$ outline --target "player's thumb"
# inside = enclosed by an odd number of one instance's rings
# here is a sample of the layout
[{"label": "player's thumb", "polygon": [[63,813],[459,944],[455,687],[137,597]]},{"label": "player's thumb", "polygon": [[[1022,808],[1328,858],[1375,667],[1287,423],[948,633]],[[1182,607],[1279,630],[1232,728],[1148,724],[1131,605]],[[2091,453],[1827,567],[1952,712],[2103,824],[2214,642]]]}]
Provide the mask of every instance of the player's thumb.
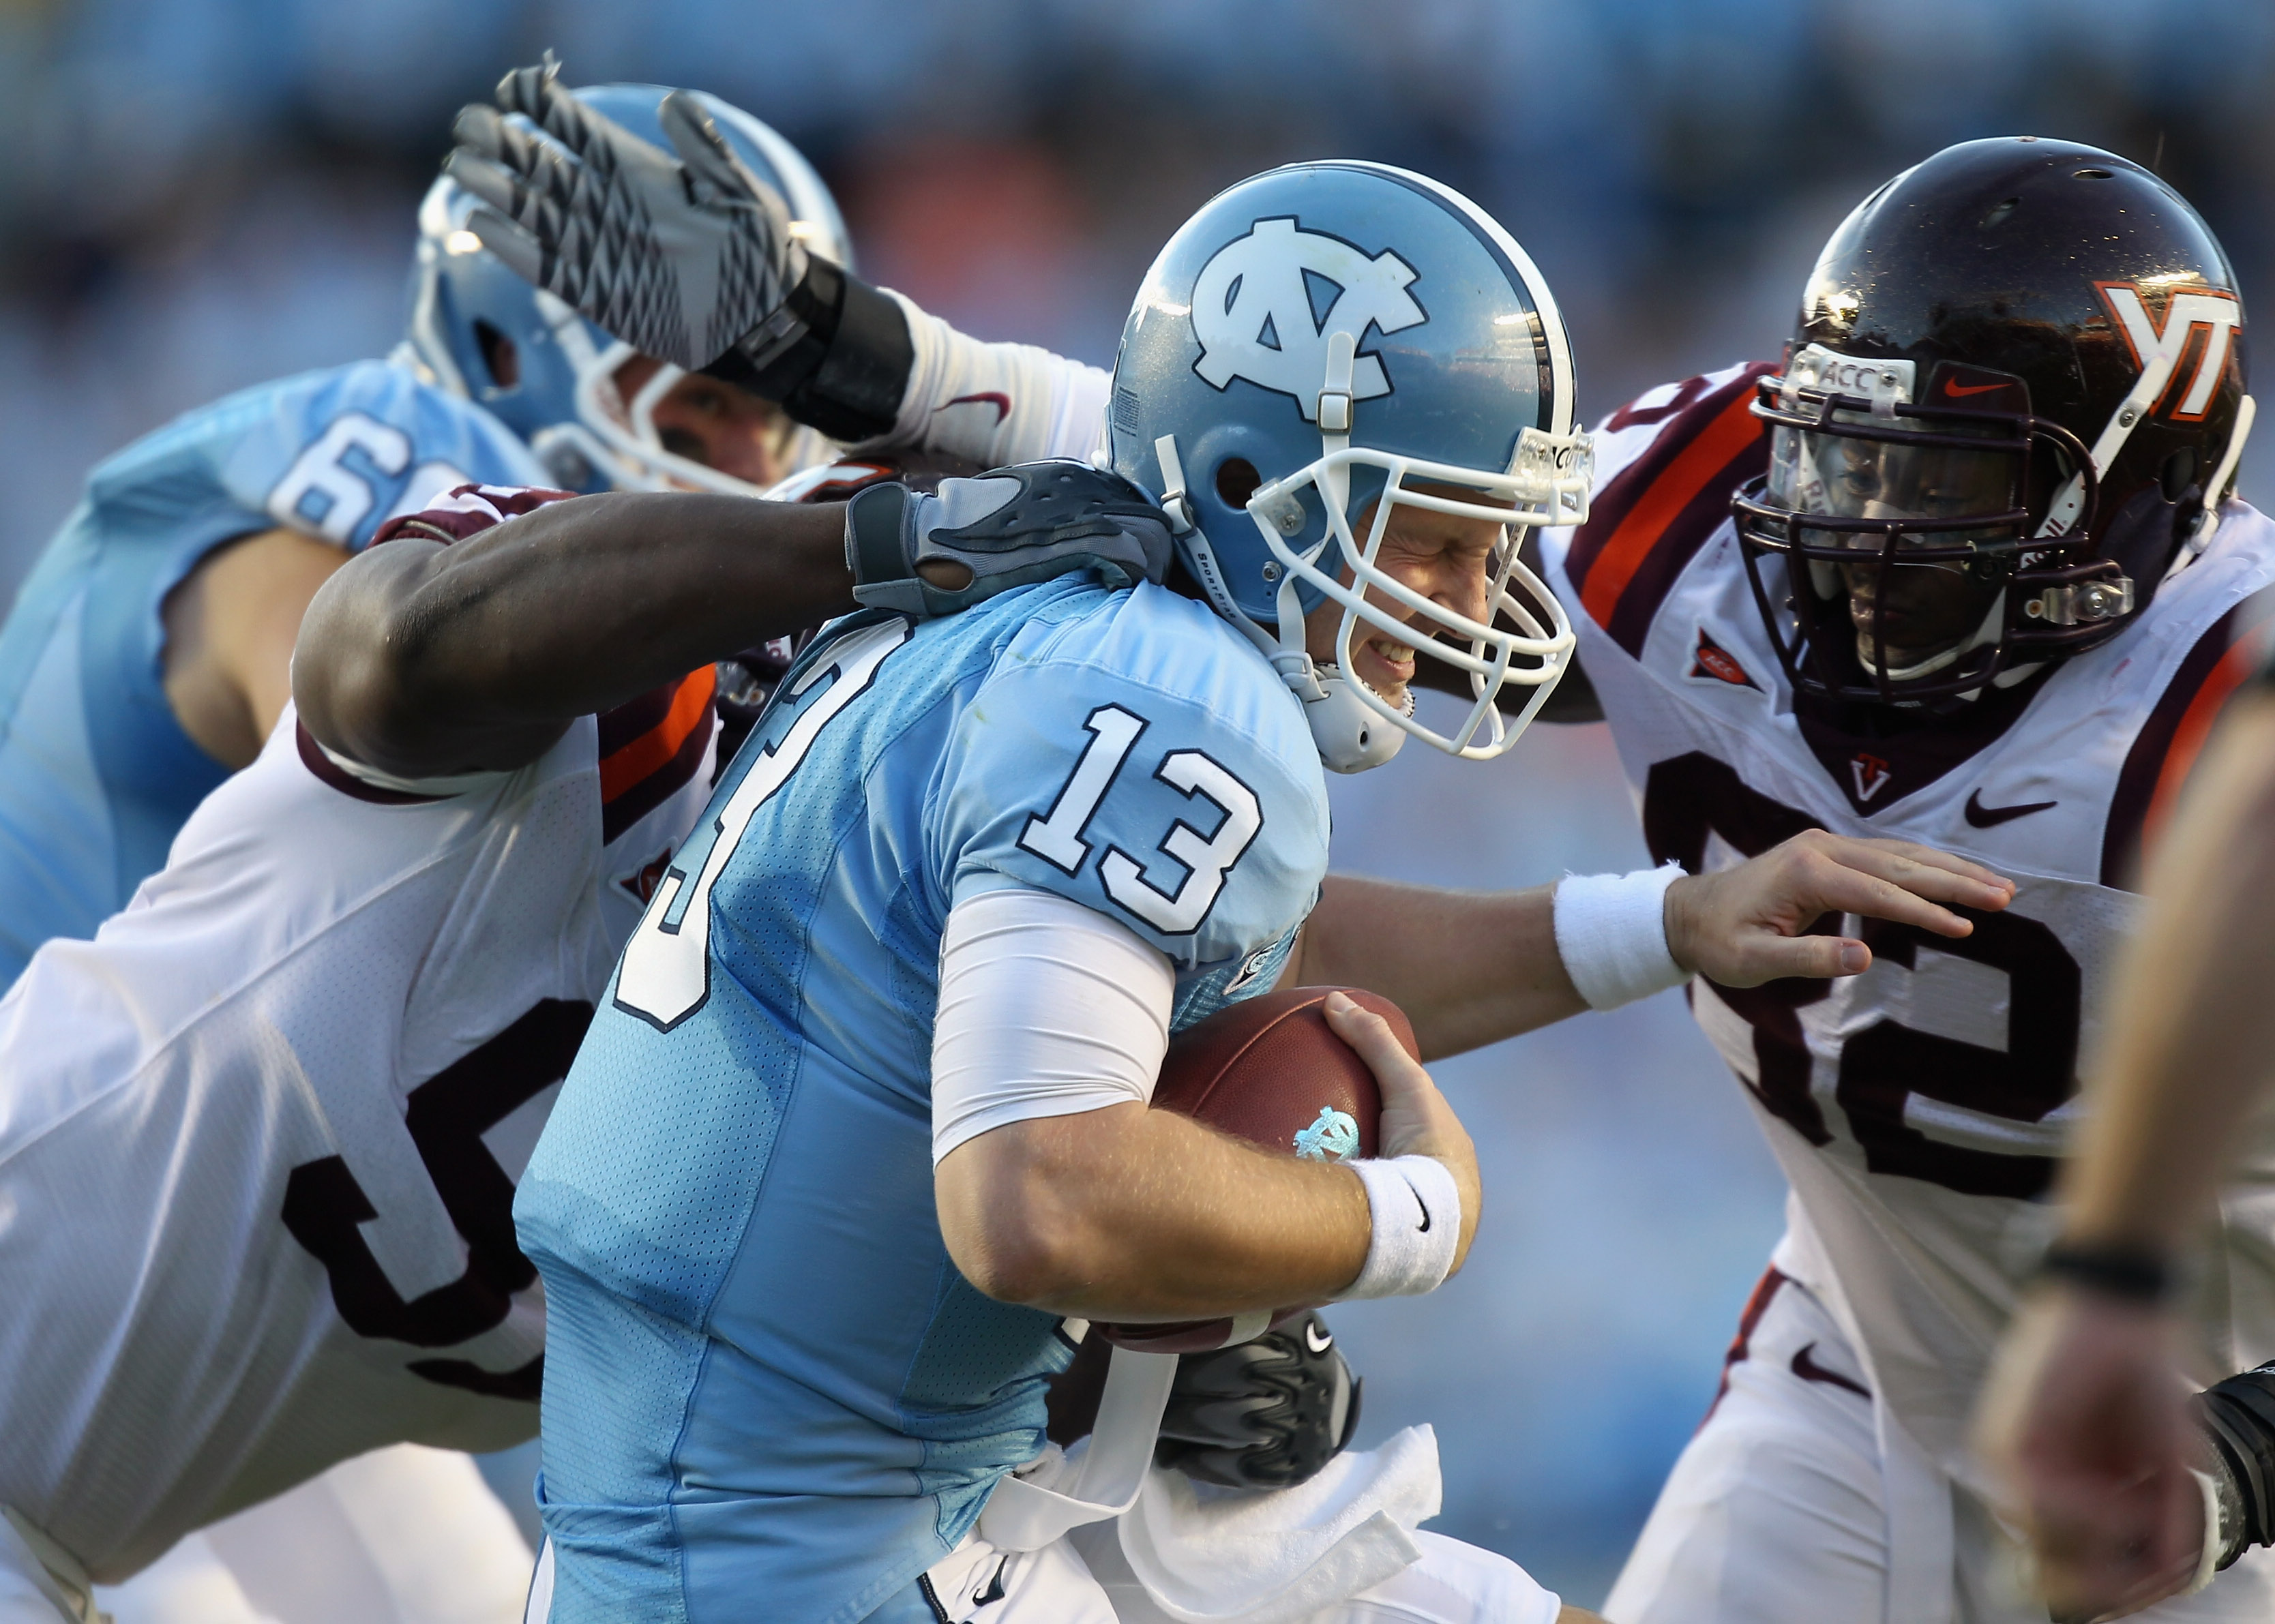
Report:
[{"label": "player's thumb", "polygon": [[466,223],[486,248],[525,281],[542,288],[549,285],[554,261],[536,235],[485,204],[471,210]]},{"label": "player's thumb", "polygon": [[1822,979],[1856,975],[1871,966],[1871,950],[1862,941],[1850,938],[1810,934],[1790,937],[1762,932],[1752,936],[1739,956],[1744,973],[1742,978],[1727,981],[1727,986],[1753,986],[1772,980],[1791,978]]},{"label": "player's thumb", "polygon": [[659,122],[684,166],[698,200],[760,203],[779,218],[787,219],[787,206],[739,158],[718,128],[710,112],[694,94],[682,88],[665,97],[659,110]]},{"label": "player's thumb", "polygon": [[1365,1062],[1380,1089],[1382,1107],[1378,1133],[1377,1154],[1387,1157],[1409,1152],[1439,1154],[1455,1138],[1466,1138],[1427,1070],[1408,1053],[1387,1021],[1340,991],[1326,998],[1321,1010],[1332,1031]]},{"label": "player's thumb", "polygon": [[1322,1012],[1332,1031],[1366,1063],[1385,1091],[1387,1104],[1392,1088],[1409,1094],[1417,1088],[1435,1091],[1428,1074],[1403,1046],[1387,1020],[1341,991],[1331,992],[1322,1002]]}]

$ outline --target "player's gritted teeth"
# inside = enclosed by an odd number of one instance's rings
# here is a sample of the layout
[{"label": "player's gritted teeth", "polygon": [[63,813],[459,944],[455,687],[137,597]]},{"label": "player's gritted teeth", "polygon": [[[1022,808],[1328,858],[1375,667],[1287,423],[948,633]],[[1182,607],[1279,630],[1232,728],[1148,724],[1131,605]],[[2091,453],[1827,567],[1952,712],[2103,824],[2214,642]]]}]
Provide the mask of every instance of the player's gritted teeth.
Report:
[{"label": "player's gritted teeth", "polygon": [[[1502,525],[1475,517],[1400,504],[1393,510],[1376,555],[1376,565],[1407,588],[1427,597],[1444,610],[1471,619],[1484,619],[1493,551],[1503,534]],[[1392,706],[1402,705],[1417,672],[1417,649],[1432,637],[1431,622],[1416,624],[1416,611],[1371,589],[1369,604],[1410,631],[1384,631],[1369,620],[1353,625],[1348,651],[1337,645],[1343,609],[1333,601],[1322,602],[1307,619],[1307,642],[1314,660],[1343,667]],[[1414,489],[1474,503],[1479,493],[1462,487],[1426,482]],[[1353,517],[1353,533],[1365,537],[1374,519],[1374,506],[1371,502]]]},{"label": "player's gritted teeth", "polygon": [[1412,681],[1416,668],[1416,651],[1412,643],[1395,639],[1385,634],[1354,642],[1352,662],[1355,675],[1387,699],[1400,699],[1406,685]]}]

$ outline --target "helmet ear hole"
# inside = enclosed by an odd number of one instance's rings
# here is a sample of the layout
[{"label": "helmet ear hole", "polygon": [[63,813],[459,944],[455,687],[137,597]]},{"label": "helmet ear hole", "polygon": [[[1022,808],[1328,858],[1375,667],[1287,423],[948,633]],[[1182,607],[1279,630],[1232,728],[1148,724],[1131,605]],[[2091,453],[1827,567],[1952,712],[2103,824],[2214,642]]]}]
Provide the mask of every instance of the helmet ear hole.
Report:
[{"label": "helmet ear hole", "polygon": [[521,381],[518,348],[511,338],[488,321],[478,319],[472,322],[472,329],[485,367],[495,387],[500,389],[512,389]]},{"label": "helmet ear hole", "polygon": [[2177,504],[2196,479],[2198,457],[2195,447],[2183,446],[2165,457],[2159,471],[2158,478],[2164,500],[2168,503]]},{"label": "helmet ear hole", "polygon": [[1215,489],[1221,500],[1228,507],[1235,510],[1243,510],[1262,481],[1258,469],[1246,458],[1233,457],[1219,465],[1214,476]]}]

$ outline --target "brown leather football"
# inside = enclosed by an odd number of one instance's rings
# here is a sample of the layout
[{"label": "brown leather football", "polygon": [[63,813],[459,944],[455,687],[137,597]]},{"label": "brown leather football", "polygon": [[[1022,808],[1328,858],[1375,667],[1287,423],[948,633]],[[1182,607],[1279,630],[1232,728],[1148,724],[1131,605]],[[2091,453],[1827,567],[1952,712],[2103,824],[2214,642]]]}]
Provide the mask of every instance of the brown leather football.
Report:
[{"label": "brown leather football", "polygon": [[[1387,1020],[1410,1054],[1418,1057],[1418,1046],[1406,1016],[1388,1000],[1359,988],[1307,986],[1267,993],[1237,1002],[1176,1035],[1169,1045],[1152,1101],[1154,1108],[1174,1110],[1258,1145],[1306,1158],[1337,1160],[1376,1155],[1380,1094],[1371,1069],[1330,1028],[1320,1008],[1329,993],[1340,990]],[[1244,1326],[1229,1318],[1172,1323],[1100,1325],[1093,1328],[1115,1344],[1150,1352],[1198,1352],[1218,1348],[1263,1327],[1246,1316]],[[1270,1317],[1273,1325],[1312,1305],[1297,1305]]]}]

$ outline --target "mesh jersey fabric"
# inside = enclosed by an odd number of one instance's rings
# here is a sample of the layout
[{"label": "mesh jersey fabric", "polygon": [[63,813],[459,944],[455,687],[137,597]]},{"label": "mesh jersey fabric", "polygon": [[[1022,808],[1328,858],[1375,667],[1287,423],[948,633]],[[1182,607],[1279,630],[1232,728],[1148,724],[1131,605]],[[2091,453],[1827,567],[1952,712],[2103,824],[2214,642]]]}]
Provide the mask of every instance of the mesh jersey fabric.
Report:
[{"label": "mesh jersey fabric", "polygon": [[211,549],[236,537],[285,525],[354,548],[390,517],[422,509],[435,495],[471,480],[519,486],[542,484],[542,472],[522,443],[480,407],[427,385],[404,367],[372,360],[263,384],[195,410],[107,459],[90,474],[84,497],[34,566],[0,633],[0,985],[15,978],[41,942],[55,935],[87,939],[161,865],[183,820],[227,773],[179,728],[162,689],[162,602]]},{"label": "mesh jersey fabric", "polygon": [[[2212,545],[2116,638],[1922,726],[1900,715],[1840,719],[1797,706],[1759,616],[1729,517],[1730,490],[1759,466],[1765,436],[1745,410],[1761,366],[1745,366],[1654,390],[1606,420],[1591,525],[1544,537],[1551,581],[1572,610],[1583,661],[1607,714],[1654,859],[1726,867],[1812,826],[1848,836],[1905,838],[1972,858],[2017,880],[2013,904],[1957,940],[1868,919],[1860,927],[1876,962],[1860,977],[1740,990],[1696,983],[1693,1011],[1742,1084],[1793,1187],[1790,1228],[1776,1263],[1823,1301],[1857,1353],[1884,1416],[1953,1479],[1986,1492],[1966,1434],[1987,1362],[2057,1217],[2045,1196],[2078,1117],[2077,1069],[2092,1050],[2134,908],[2128,856],[2168,806],[2221,700],[2255,667],[2275,608],[2275,524],[2242,503],[2230,504]],[[2226,1205],[2220,1257],[2192,1307],[2206,1369],[2238,1369],[2275,1356],[2274,1146],[2255,1142]],[[1949,1600],[1907,1594],[1890,1601],[1891,1616],[1926,1618]]]},{"label": "mesh jersey fabric", "polygon": [[727,773],[634,936],[516,1200],[521,1241],[544,1277],[550,1317],[541,1508],[556,1558],[553,1619],[744,1617],[758,1597],[770,1620],[859,1620],[945,1554],[971,1524],[999,1476],[1040,1448],[1043,1383],[1069,1356],[1054,1316],[983,1298],[949,1263],[933,1207],[929,1065],[940,934],[955,900],[1001,886],[1048,890],[1119,919],[1175,965],[1175,1026],[1273,983],[1323,877],[1328,830],[1322,772],[1298,706],[1260,655],[1205,608],[1151,585],[1115,594],[1077,577],[1020,590],[941,622],[858,616],[817,638]]},{"label": "mesh jersey fabric", "polygon": [[[0,1494],[106,1582],[125,1577],[193,1530],[374,1446],[403,1440],[481,1451],[532,1435],[544,1332],[542,1294],[510,1227],[513,1184],[654,878],[709,794],[712,671],[707,668],[598,717],[582,718],[537,762],[443,797],[372,789],[323,756],[289,706],[259,759],[209,796],[185,823],[168,865],[88,941],[47,942],[0,1004]],[[464,490],[422,530],[467,534],[543,496]]]}]

